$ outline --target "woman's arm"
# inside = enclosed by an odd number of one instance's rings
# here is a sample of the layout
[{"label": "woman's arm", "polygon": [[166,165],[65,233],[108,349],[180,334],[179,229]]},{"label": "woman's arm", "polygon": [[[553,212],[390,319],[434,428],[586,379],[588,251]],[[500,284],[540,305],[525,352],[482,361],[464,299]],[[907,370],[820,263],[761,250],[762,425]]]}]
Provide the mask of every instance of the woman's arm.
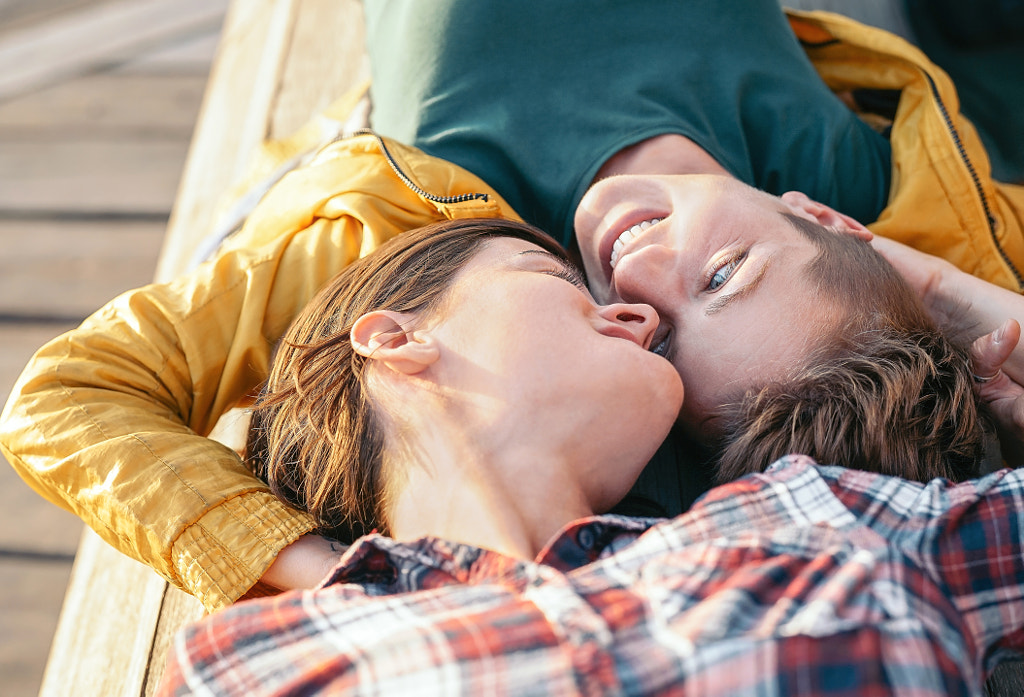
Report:
[{"label": "woman's arm", "polygon": [[[262,577],[282,549],[313,529],[312,520],[277,500],[230,449],[205,437],[221,415],[255,390],[267,373],[271,349],[293,318],[322,285],[347,264],[401,231],[447,217],[515,215],[498,197],[454,203],[431,202],[398,179],[373,137],[361,137],[332,144],[309,165],[289,174],[271,190],[219,256],[178,281],[134,290],[112,301],[78,328],[43,347],[24,371],[0,419],[0,447],[20,475],[41,495],[78,515],[116,549],[147,564],[212,610],[235,600]],[[491,191],[479,179],[458,168],[389,142],[394,159],[422,190],[444,195]]]},{"label": "woman's arm", "polygon": [[335,541],[316,535],[308,534],[301,537],[283,549],[263,575],[261,581],[280,590],[311,588],[316,587],[338,563],[347,546]]},{"label": "woman's arm", "polygon": [[313,527],[313,521],[277,500],[263,483],[253,477],[234,451],[205,437],[222,414],[256,389],[266,374],[271,347],[294,314],[327,278],[354,256],[345,240],[363,234],[359,222],[347,217],[285,234],[273,245],[231,251],[182,280],[129,292],[113,301],[79,327],[41,348],[17,384],[0,423],[0,442],[9,462],[38,493],[76,514],[120,551],[144,562],[212,609],[237,599],[260,578],[280,550]]}]

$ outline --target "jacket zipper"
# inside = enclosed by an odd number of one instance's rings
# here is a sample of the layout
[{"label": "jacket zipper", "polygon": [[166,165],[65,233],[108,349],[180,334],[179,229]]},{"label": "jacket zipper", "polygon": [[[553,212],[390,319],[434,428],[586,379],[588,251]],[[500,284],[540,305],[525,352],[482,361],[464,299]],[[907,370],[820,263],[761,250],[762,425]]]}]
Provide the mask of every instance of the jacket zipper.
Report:
[{"label": "jacket zipper", "polygon": [[440,196],[427,192],[413,182],[409,176],[402,170],[388,149],[382,137],[371,129],[363,129],[353,132],[352,136],[369,135],[375,138],[388,164],[405,185],[415,193],[424,198],[436,204],[447,205],[461,203],[473,200],[479,200],[488,201],[489,195],[485,193],[473,193],[448,196]]},{"label": "jacket zipper", "polygon": [[991,239],[1004,262],[1009,268],[1014,276],[1019,288],[1024,289],[1024,278],[1001,247],[996,236],[996,222],[976,171],[966,152],[959,135],[946,108],[933,79],[927,71],[922,71],[927,79],[932,93],[937,103],[945,123],[963,163],[967,168],[977,193],[981,201],[985,214]]}]

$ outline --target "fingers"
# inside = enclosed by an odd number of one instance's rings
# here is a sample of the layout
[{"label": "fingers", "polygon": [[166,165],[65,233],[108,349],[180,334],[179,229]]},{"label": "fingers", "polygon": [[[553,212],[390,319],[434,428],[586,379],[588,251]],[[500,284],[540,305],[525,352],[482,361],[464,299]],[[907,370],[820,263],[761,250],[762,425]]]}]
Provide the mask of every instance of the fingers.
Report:
[{"label": "fingers", "polygon": [[782,194],[780,198],[798,215],[809,217],[824,226],[833,228],[838,231],[850,234],[865,241],[872,241],[873,235],[865,226],[855,219],[811,198],[799,191],[789,191]]},{"label": "fingers", "polygon": [[976,339],[971,348],[972,370],[978,383],[986,383],[991,379],[997,376],[1001,367],[1011,355],[1019,342],[1021,334],[1020,324],[1015,319],[1009,319],[994,331]]},{"label": "fingers", "polygon": [[996,424],[1004,460],[1013,467],[1024,463],[1024,387],[1009,376],[1002,368],[1015,349],[1021,337],[1021,326],[1016,320],[1009,319],[994,331],[977,339],[971,346],[971,369],[974,376],[976,394],[987,403]]},{"label": "fingers", "polygon": [[1019,467],[1024,465],[1024,395],[1011,400],[1003,400],[990,404],[997,428],[1002,456],[1006,465],[1010,467]]}]

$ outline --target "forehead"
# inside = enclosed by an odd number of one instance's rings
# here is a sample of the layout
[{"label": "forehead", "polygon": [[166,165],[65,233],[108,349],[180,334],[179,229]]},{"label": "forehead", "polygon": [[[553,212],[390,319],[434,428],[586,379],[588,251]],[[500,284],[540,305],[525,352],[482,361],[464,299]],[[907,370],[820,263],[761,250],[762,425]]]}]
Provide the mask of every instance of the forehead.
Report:
[{"label": "forehead", "polygon": [[751,245],[761,242],[780,242],[802,247],[807,240],[783,214],[792,210],[782,199],[728,177],[676,175],[661,178],[655,185],[660,191],[670,227],[656,242],[669,245],[680,253],[714,254],[722,248],[735,244]]},{"label": "forehead", "polygon": [[671,184],[674,193],[684,212],[689,207],[695,215],[703,215],[721,222],[733,220],[756,224],[754,229],[784,225],[790,230],[794,229],[781,214],[788,209],[779,198],[731,178],[721,177],[691,180],[681,176]]},{"label": "forehead", "polygon": [[462,293],[470,293],[477,292],[487,286],[501,283],[508,278],[503,271],[532,268],[541,263],[549,263],[551,259],[558,263],[562,263],[560,259],[537,245],[518,238],[506,237],[497,237],[484,240],[476,249],[469,261],[465,263],[452,279],[448,289],[449,295],[457,296]]},{"label": "forehead", "polygon": [[549,252],[534,244],[518,238],[506,237],[497,237],[485,240],[479,245],[474,255],[462,268],[460,275],[465,275],[486,270],[493,270],[514,265],[524,256],[539,255],[550,258],[557,258]]}]

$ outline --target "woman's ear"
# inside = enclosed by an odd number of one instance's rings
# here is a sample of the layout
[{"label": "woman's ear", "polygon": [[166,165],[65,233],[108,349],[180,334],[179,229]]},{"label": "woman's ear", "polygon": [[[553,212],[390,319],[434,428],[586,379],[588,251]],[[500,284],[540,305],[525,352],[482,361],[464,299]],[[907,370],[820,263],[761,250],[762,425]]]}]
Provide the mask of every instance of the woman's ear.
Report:
[{"label": "woman's ear", "polygon": [[790,191],[783,194],[780,198],[791,210],[794,214],[824,226],[843,231],[848,232],[865,241],[870,241],[874,235],[862,224],[851,217],[841,213],[824,204],[813,200],[803,193],[796,191]]},{"label": "woman's ear", "polygon": [[379,310],[364,314],[354,324],[350,333],[350,341],[354,351],[368,359],[379,361],[385,366],[397,372],[408,375],[419,373],[437,360],[440,354],[438,346],[429,333],[406,330],[416,321],[416,316],[410,313]]}]

